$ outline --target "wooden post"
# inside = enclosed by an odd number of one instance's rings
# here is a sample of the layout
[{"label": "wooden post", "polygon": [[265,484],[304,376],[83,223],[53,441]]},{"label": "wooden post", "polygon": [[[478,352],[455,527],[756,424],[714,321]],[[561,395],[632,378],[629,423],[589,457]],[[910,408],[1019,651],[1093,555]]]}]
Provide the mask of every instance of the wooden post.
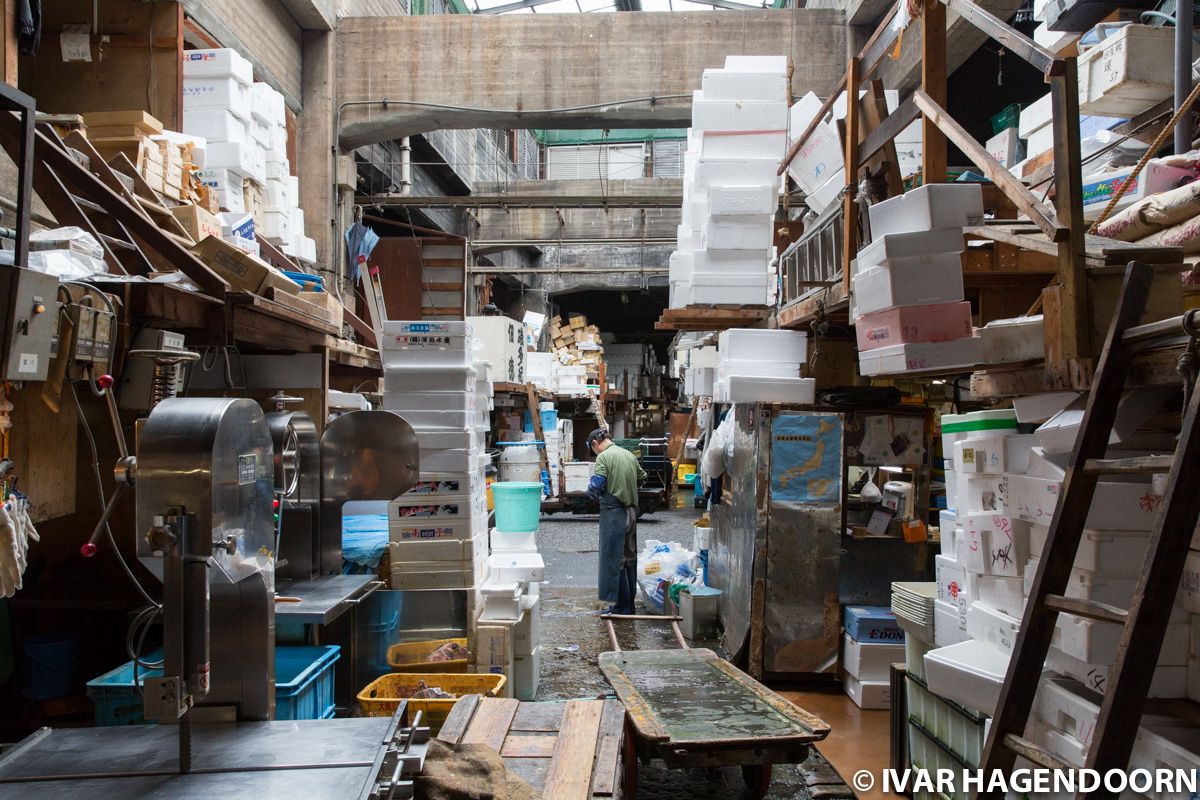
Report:
[{"label": "wooden post", "polygon": [[[947,108],[946,30],[946,7],[940,0],[925,0],[922,11],[922,90],[940,107]],[[945,136],[927,113],[923,116],[922,133],[922,175],[924,184],[946,182],[947,156],[947,145]]]},{"label": "wooden post", "polygon": [[1072,362],[1090,358],[1092,351],[1089,296],[1084,260],[1085,236],[1082,202],[1077,64],[1075,58],[1066,58],[1064,72],[1051,78],[1052,120],[1054,138],[1055,200],[1059,223],[1067,229],[1067,237],[1058,243],[1059,266],[1058,275],[1062,289],[1060,308],[1063,363],[1052,365],[1048,359],[1046,365],[1050,378],[1056,382],[1069,377]]},{"label": "wooden post", "polygon": [[[853,186],[857,181],[859,159],[859,127],[860,107],[859,100],[861,63],[857,56],[849,60],[846,83],[846,100],[844,182],[848,186]],[[843,289],[846,296],[850,294],[851,262],[857,257],[858,227],[858,206],[855,200],[855,192],[851,190],[843,194],[843,254],[842,265]]]},{"label": "wooden post", "polygon": [[16,34],[16,14],[17,0],[0,0],[3,6],[2,15],[4,31],[0,39],[2,45],[3,81],[16,88],[18,84],[18,46]]}]

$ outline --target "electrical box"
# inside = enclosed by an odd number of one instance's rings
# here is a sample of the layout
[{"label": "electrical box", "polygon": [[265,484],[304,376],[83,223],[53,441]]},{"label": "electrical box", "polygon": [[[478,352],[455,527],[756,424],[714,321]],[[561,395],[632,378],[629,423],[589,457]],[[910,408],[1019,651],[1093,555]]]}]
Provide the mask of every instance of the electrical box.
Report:
[{"label": "electrical box", "polygon": [[57,295],[59,283],[57,277],[20,267],[6,266],[0,268],[0,302],[6,313],[3,328],[4,379],[10,381],[44,381],[47,377],[49,364],[52,359],[59,305]]},{"label": "electrical box", "polygon": [[[154,363],[152,359],[136,358],[127,358],[125,365],[119,394],[120,408],[143,411],[150,409],[154,392]],[[130,346],[130,350],[185,350],[185,338],[183,334],[171,331],[148,328],[142,328],[135,337]],[[176,395],[182,392],[186,374],[186,366],[182,365],[175,372],[173,387]]]},{"label": "electrical box", "polygon": [[64,305],[64,313],[69,325],[65,327],[66,339],[59,335],[58,349],[64,349],[69,359],[69,374],[76,378],[80,370],[95,377],[110,371],[117,321],[115,313],[110,308],[111,300],[96,289],[70,285],[71,302]]}]

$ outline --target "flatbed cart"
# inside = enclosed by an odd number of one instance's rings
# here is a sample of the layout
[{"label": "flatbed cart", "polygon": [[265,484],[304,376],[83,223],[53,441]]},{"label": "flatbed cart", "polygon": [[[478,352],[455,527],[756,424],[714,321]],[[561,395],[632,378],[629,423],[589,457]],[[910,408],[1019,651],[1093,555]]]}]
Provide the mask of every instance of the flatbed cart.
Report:
[{"label": "flatbed cart", "polygon": [[[657,756],[671,769],[740,767],[748,798],[762,799],[768,793],[774,764],[801,763],[807,758],[811,744],[828,736],[830,725],[795,705],[741,671],[709,649],[690,649],[678,626],[679,616],[626,615],[607,614],[603,616],[614,651],[600,654],[599,667],[626,709],[624,795],[632,798],[636,793],[638,760],[644,763]],[[681,650],[622,651],[612,620],[641,620],[669,622]]]}]

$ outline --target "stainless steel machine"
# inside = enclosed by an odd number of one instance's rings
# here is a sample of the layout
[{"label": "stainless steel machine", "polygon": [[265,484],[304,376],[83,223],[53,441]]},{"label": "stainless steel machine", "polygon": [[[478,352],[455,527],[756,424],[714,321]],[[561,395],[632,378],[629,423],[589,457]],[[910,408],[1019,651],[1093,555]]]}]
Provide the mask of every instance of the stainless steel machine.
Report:
[{"label": "stainless steel machine", "polygon": [[[141,429],[135,457],[123,456],[116,471],[120,480],[135,488],[138,558],[163,581],[164,675],[144,681],[145,718],[159,720],[159,725],[39,731],[0,757],[0,795],[26,798],[255,797],[390,798],[411,796],[411,783],[403,778],[420,769],[429,732],[416,721],[401,728],[403,706],[392,718],[273,722],[276,529],[274,507],[280,486],[276,466],[295,460],[285,445],[278,461],[271,427],[255,401],[230,398],[167,398],[156,404]],[[340,505],[348,499],[399,495],[416,480],[416,440],[409,425],[390,412],[355,412],[337,420],[322,438],[320,510],[333,516],[316,531],[340,534]],[[298,442],[302,419],[285,423],[283,441]],[[332,540],[322,538],[322,565],[332,564]],[[297,477],[294,492],[312,491],[311,477]]]}]

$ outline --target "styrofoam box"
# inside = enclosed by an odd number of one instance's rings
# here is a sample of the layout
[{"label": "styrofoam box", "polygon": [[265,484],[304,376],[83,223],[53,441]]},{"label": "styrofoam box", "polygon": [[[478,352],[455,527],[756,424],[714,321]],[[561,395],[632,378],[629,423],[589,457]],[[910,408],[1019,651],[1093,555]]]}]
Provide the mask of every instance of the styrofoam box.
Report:
[{"label": "styrofoam box", "polygon": [[962,183],[927,184],[898,196],[870,206],[868,210],[870,219],[872,236],[876,238],[891,233],[904,233],[942,228],[958,228],[977,224],[982,220],[983,210],[982,192],[980,184]]},{"label": "styrofoam box", "polygon": [[1022,109],[1019,116],[1018,132],[1021,139],[1026,139],[1034,132],[1046,126],[1051,122],[1053,113],[1051,96],[1049,92]]},{"label": "styrofoam box", "polygon": [[[212,142],[226,141],[244,143],[249,139],[249,131],[246,121],[224,108],[194,108],[183,112],[183,129],[185,133],[201,136]],[[206,165],[207,163],[207,147],[206,149]]]},{"label": "styrofoam box", "polygon": [[[923,654],[915,665],[910,664],[906,680],[907,710],[910,720],[919,724],[924,731],[932,735],[941,747],[947,749],[968,766],[975,767],[980,762],[986,737],[988,718],[946,701],[930,692],[919,674],[913,679],[918,668],[923,673],[924,665]],[[921,767],[932,768],[934,764],[922,763]]]},{"label": "styrofoam box", "polygon": [[940,342],[970,337],[973,331],[970,302],[965,301],[954,303],[944,303],[888,309],[861,316],[855,321],[856,335],[860,351],[913,342]]},{"label": "styrofoam box", "polygon": [[185,111],[207,108],[223,109],[244,120],[249,121],[251,112],[251,101],[248,86],[233,78],[217,77],[215,78],[185,78],[182,87],[183,106]]},{"label": "styrofoam box", "polygon": [[458,568],[451,566],[460,562],[422,562],[420,568],[409,571],[393,566],[391,573],[391,588],[398,590],[449,589],[472,588],[487,579],[487,561],[483,560],[474,564],[469,568]]},{"label": "styrofoam box", "polygon": [[399,363],[385,367],[384,376],[384,394],[416,390],[431,392],[474,392],[477,384],[477,371],[471,366],[463,365],[442,367]]},{"label": "styrofoam box", "polygon": [[[811,197],[837,173],[843,172],[844,158],[837,129],[829,123],[822,121],[817,124],[807,140],[788,167],[788,173],[804,190]],[[793,143],[809,125],[824,104],[811,90],[792,106],[789,112],[789,146]],[[827,198],[821,209],[832,200]],[[842,182],[839,177],[838,184],[839,189]]]},{"label": "styrofoam box", "polygon": [[208,145],[207,158],[208,169],[224,169],[243,178],[253,178],[261,172],[258,160],[259,150],[250,144],[235,142],[218,142],[214,141]]},{"label": "styrofoam box", "polygon": [[709,210],[711,215],[716,216],[764,214],[772,215],[778,205],[779,194],[777,185],[758,185],[756,186],[713,186],[708,189]]},{"label": "styrofoam box", "polygon": [[764,287],[768,277],[767,271],[771,256],[771,251],[768,247],[750,250],[698,250],[691,254],[692,270],[691,281],[694,286],[704,282],[710,282],[714,279],[736,274],[740,279],[763,283]]},{"label": "styrofoam box", "polygon": [[672,280],[690,280],[692,278],[694,270],[694,254],[691,252],[673,252],[669,258],[669,274]]},{"label": "styrofoam box", "polygon": [[967,612],[967,632],[972,639],[987,642],[1008,653],[1013,653],[1016,638],[1021,626],[1021,619],[1001,611],[983,602],[977,601],[969,605]]},{"label": "styrofoam box", "polygon": [[[957,523],[955,511],[951,508],[939,510],[940,554],[953,559],[955,552],[955,533],[957,529]],[[952,494],[948,488],[947,492],[948,498]]]},{"label": "styrofoam box", "polygon": [[215,49],[189,50],[182,53],[182,71],[185,78],[218,77],[231,77],[248,86],[253,80],[253,65],[235,50],[228,48]]},{"label": "styrofoam box", "polygon": [[[696,187],[762,185],[775,185],[779,184],[778,168],[780,159],[771,157],[755,158],[700,158],[696,174]],[[707,216],[706,195],[700,194],[693,198],[693,202],[705,201],[705,216]]]},{"label": "styrofoam box", "polygon": [[772,244],[774,231],[771,219],[763,214],[756,216],[734,216],[710,217],[705,225],[702,239],[705,250],[758,251],[769,249]]},{"label": "styrofoam box", "polygon": [[844,174],[844,169],[835,169],[827,180],[806,196],[805,202],[818,216],[836,201],[845,187]]},{"label": "styrofoam box", "polygon": [[1185,560],[1185,566],[1180,588],[1183,598],[1183,605],[1186,610],[1193,613],[1200,613],[1200,551],[1190,550]]},{"label": "styrofoam box", "polygon": [[807,361],[807,336],[805,332],[775,329],[732,328],[721,332],[718,337],[717,351],[720,364],[732,362],[754,363],[759,362],[777,363],[782,362],[803,363]]},{"label": "styrofoam box", "polygon": [[445,539],[467,540],[475,537],[488,530],[486,509],[471,519],[445,523],[429,524],[415,522],[409,523],[389,520],[389,541],[400,542],[414,540]]},{"label": "styrofoam box", "polygon": [[421,480],[393,502],[406,501],[428,501],[441,502],[447,500],[457,500],[475,498],[486,489],[478,475],[466,472],[460,473],[445,473],[439,476],[422,469]]},{"label": "styrofoam box", "polygon": [[1066,31],[1054,31],[1050,30],[1047,23],[1043,21],[1033,30],[1033,38],[1035,43],[1054,54],[1058,53],[1068,45],[1074,42],[1079,37],[1078,33]]},{"label": "styrofoam box", "polygon": [[855,704],[864,709],[888,710],[891,706],[891,689],[890,680],[861,681],[853,676],[848,674],[844,676],[843,685],[845,693]]},{"label": "styrofoam box", "polygon": [[694,91],[693,95],[692,116],[692,128],[701,131],[786,131],[788,119],[788,108],[785,97],[767,101],[710,99],[705,97],[702,91]]},{"label": "styrofoam box", "polygon": [[890,669],[892,663],[904,662],[904,645],[875,642],[858,642],[847,634],[843,634],[842,667],[845,673],[861,681],[886,681],[890,679]]},{"label": "styrofoam box", "polygon": [[489,558],[489,564],[492,575],[501,582],[514,581],[527,583],[543,581],[544,577],[545,565],[541,555],[536,553],[493,553]]},{"label": "styrofoam box", "polygon": [[934,612],[934,622],[935,644],[938,648],[969,640],[966,630],[966,606],[960,606],[956,604],[935,599]]},{"label": "styrofoam box", "polygon": [[[780,130],[767,132],[730,132],[714,131],[703,133],[701,145],[701,157],[714,158],[771,158],[782,159],[786,148],[786,131]],[[778,181],[773,186],[777,193]],[[714,214],[723,212],[713,211]]]},{"label": "styrofoam box", "polygon": [[964,291],[961,265],[956,259],[948,262],[937,262],[927,265],[897,264],[891,268],[878,267],[855,274],[852,278],[857,317],[899,306],[909,306],[962,301]]},{"label": "styrofoam box", "polygon": [[291,176],[290,165],[286,157],[273,157],[272,153],[268,152],[265,161],[265,179],[285,180]]},{"label": "styrofoam box", "polygon": [[815,380],[810,378],[792,378],[760,377],[740,375],[729,375],[724,379],[726,402],[735,403],[745,402],[772,403],[789,403],[810,405],[815,402]]},{"label": "styrofoam box", "polygon": [[485,536],[478,536],[468,540],[446,539],[410,540],[399,542],[388,542],[390,563],[397,564],[415,562],[450,562],[454,561],[469,562],[472,566],[480,555],[487,556],[487,541]]},{"label": "styrofoam box", "polygon": [[964,239],[960,228],[944,228],[933,230],[894,234],[876,235],[871,243],[860,250],[857,255],[857,268],[860,273],[878,266],[889,266],[897,262],[933,264],[949,260],[961,265],[959,255],[964,249]]},{"label": "styrofoam box", "polygon": [[1100,43],[1082,53],[1078,60],[1079,111],[1085,114],[1132,117],[1173,95],[1173,32],[1170,28],[1131,24],[1122,27]]},{"label": "styrofoam box", "polygon": [[935,559],[935,571],[937,591],[937,599],[943,602],[957,606],[964,606],[977,599],[977,576],[970,573],[960,564],[950,557],[945,555],[937,555]]},{"label": "styrofoam box", "polygon": [[469,323],[449,321],[445,322],[385,321],[383,325],[383,335],[380,344],[384,362],[385,371],[394,366],[407,367],[454,366],[469,367],[473,359],[470,346],[471,330]]},{"label": "styrofoam box", "polygon": [[537,553],[536,532],[506,532],[493,529],[491,533],[491,546],[493,553]]},{"label": "styrofoam box", "polygon": [[1024,149],[1016,128],[1012,127],[1004,130],[987,140],[985,147],[988,153],[1003,166],[1010,167],[1020,161],[1023,156]]},{"label": "styrofoam box", "polygon": [[786,73],[764,73],[733,71],[722,69],[705,69],[702,78],[702,92],[705,99],[720,100],[773,101],[782,102],[786,100],[788,92],[788,82]]},{"label": "styrofoam box", "polygon": [[492,576],[479,590],[483,605],[483,610],[480,616],[481,621],[512,620],[520,624],[524,612],[521,606],[521,599],[525,592],[525,584],[521,582],[498,580]]},{"label": "styrofoam box", "polygon": [[989,575],[975,575],[975,586],[979,601],[1004,614],[1018,618],[1022,616],[1026,600],[1024,588],[1027,579],[1031,577],[1030,568],[1027,563],[1026,572],[1023,578]]},{"label": "styrofoam box", "polygon": [[393,500],[388,503],[388,519],[400,524],[415,525],[436,524],[466,520],[470,520],[479,514],[481,508],[487,507],[474,499],[452,500],[437,502],[422,502],[419,498],[415,500]]},{"label": "styrofoam box", "polygon": [[727,303],[753,305],[766,305],[767,276],[755,276],[740,274],[706,274],[696,276],[692,283],[691,302],[697,304],[712,304]]},{"label": "styrofoam box", "polygon": [[787,74],[788,60],[786,56],[764,56],[728,55],[724,63],[724,70],[732,72],[745,72],[765,74]]},{"label": "styrofoam box", "polygon": [[[1090,664],[1065,654],[1058,648],[1053,646],[1049,649],[1046,661],[1046,667],[1056,672],[1076,679],[1092,690],[1102,694],[1106,691],[1110,666],[1102,664]],[[1148,696],[1154,698],[1185,697],[1187,689],[1187,667],[1159,665],[1156,669],[1152,680]]]},{"label": "styrofoam box", "polygon": [[1047,125],[1035,131],[1028,136],[1026,140],[1026,150],[1030,157],[1034,157],[1042,154],[1051,149],[1054,145],[1054,135],[1053,126]]},{"label": "styrofoam box", "polygon": [[[405,392],[385,393],[383,399],[385,409],[397,411],[402,416],[409,412],[465,412],[477,410],[477,395],[473,392],[455,392]],[[439,445],[427,444],[422,440],[422,447],[438,447]],[[444,445],[448,447],[456,445]]]},{"label": "styrofoam box", "polygon": [[[1073,568],[1095,574],[1118,578],[1136,578],[1140,572],[1147,546],[1147,533],[1140,531],[1098,531],[1085,529],[1082,533]],[[1030,555],[1034,558],[1041,557],[1049,532],[1048,524],[1030,526]]]},{"label": "styrofoam box", "polygon": [[[1163,497],[1154,493],[1151,483],[1101,481],[1094,492],[1098,502],[1093,504],[1085,524],[1087,530],[1104,531],[1150,531]],[[1015,515],[1034,524],[1048,525],[1056,507],[1062,486],[1061,481],[1024,476],[1013,475],[1009,488]]]},{"label": "styrofoam box", "polygon": [[286,109],[284,96],[266,83],[259,82],[251,85],[254,106],[252,114],[272,126],[286,125]]},{"label": "styrofoam box", "polygon": [[1029,523],[1001,513],[969,512],[963,515],[963,539],[955,549],[960,563],[971,573],[1018,577],[1023,574],[1025,565],[1029,558]]},{"label": "styrofoam box", "polygon": [[244,189],[241,176],[223,168],[211,168],[207,167],[199,172],[200,180],[217,194],[218,201],[221,207],[232,212],[244,212]]},{"label": "styrofoam box", "polygon": [[991,321],[978,331],[983,347],[984,364],[1001,364],[1042,359],[1044,355],[1044,319],[1042,314],[1025,317]]},{"label": "styrofoam box", "polygon": [[732,376],[741,376],[757,378],[800,378],[801,362],[789,361],[766,362],[756,361],[726,360],[720,363],[715,372],[715,379],[723,382]]},{"label": "styrofoam box", "polygon": [[1018,396],[1013,398],[1013,408],[1016,413],[1017,420],[1022,423],[1038,423],[1043,422],[1079,398],[1079,392],[1051,392],[1031,395]]},{"label": "styrofoam box", "polygon": [[930,651],[925,657],[925,664],[928,686],[933,693],[985,714],[994,715],[1008,665],[1009,654],[986,642],[970,640]]},{"label": "styrofoam box", "polygon": [[[1014,478],[1023,477],[1006,475],[960,475],[959,484],[960,490],[958,512],[959,519],[963,520],[968,512],[990,512],[1007,513],[1010,504],[1011,484]],[[961,557],[962,553],[961,541],[956,546],[956,551]]]},{"label": "styrofoam box", "polygon": [[859,370],[863,376],[901,373],[928,370],[972,367],[980,362],[981,349],[978,338],[967,338],[947,342],[909,343],[883,347],[859,353]]},{"label": "styrofoam box", "polygon": [[[1200,768],[1200,732],[1193,726],[1176,719],[1160,718],[1144,721],[1134,744],[1130,759],[1129,768],[1150,770],[1152,775],[1158,769],[1177,770],[1193,773]],[[1168,798],[1177,796],[1158,794],[1154,797]]]}]

